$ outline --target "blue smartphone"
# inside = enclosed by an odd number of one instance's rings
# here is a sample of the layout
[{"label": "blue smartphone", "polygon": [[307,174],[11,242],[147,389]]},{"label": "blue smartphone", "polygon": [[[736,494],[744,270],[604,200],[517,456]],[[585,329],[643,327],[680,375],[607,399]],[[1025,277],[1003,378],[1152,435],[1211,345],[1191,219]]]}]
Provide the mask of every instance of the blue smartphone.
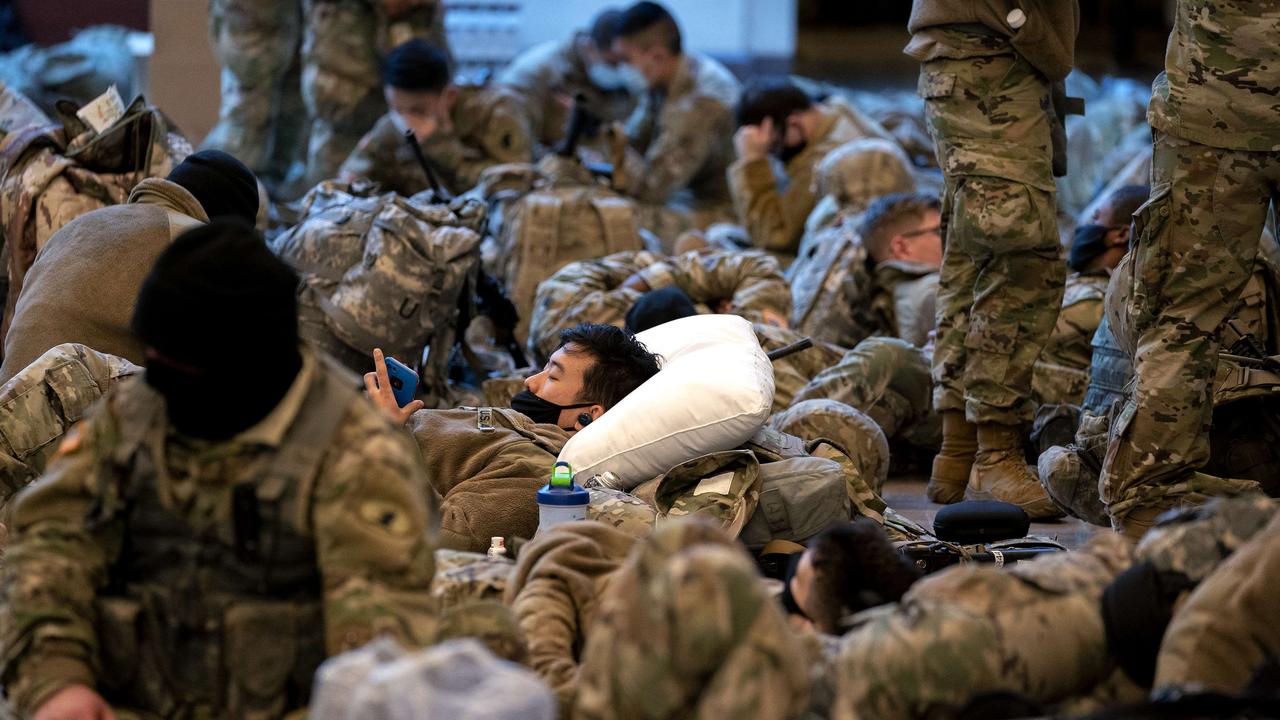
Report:
[{"label": "blue smartphone", "polygon": [[387,356],[385,360],[388,377],[397,405],[403,407],[410,403],[414,398],[419,380],[418,374],[410,368],[394,358]]}]

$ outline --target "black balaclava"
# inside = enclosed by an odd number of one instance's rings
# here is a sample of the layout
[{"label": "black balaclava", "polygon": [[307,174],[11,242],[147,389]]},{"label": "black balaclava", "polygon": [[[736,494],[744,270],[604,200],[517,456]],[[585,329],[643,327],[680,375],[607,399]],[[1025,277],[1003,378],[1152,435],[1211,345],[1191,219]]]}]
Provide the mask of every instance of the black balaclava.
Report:
[{"label": "black balaclava", "polygon": [[166,179],[187,189],[201,205],[209,219],[232,218],[240,220],[251,225],[255,222],[259,208],[259,195],[256,177],[242,162],[227,153],[215,150],[205,150],[190,155],[172,170]]},{"label": "black balaclava", "polygon": [[677,287],[672,286],[647,292],[633,305],[626,315],[625,326],[628,331],[634,334],[674,320],[698,314],[694,304],[688,295]]},{"label": "black balaclava", "polygon": [[297,274],[269,251],[260,236],[249,226],[233,221],[219,221],[184,232],[158,259],[141,287],[132,323],[134,333],[147,347],[145,380],[165,398],[168,418],[183,435],[215,440],[228,438],[262,420],[276,407],[294,381],[301,367],[297,321]]}]

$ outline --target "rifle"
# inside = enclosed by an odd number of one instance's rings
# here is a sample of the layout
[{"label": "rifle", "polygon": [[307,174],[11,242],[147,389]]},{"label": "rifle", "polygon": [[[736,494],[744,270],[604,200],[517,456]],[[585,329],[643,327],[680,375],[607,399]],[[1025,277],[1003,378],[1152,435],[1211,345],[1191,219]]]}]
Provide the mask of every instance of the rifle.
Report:
[{"label": "rifle", "polygon": [[806,337],[786,346],[773,350],[766,354],[771,363],[812,347],[813,343],[811,338]]}]

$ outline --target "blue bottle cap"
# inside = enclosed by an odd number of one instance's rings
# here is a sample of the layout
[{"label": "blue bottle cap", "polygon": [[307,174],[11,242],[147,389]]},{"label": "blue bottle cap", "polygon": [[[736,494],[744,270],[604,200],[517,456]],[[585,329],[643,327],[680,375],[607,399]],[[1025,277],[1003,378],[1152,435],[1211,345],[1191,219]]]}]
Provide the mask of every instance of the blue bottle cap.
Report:
[{"label": "blue bottle cap", "polygon": [[568,487],[555,486],[549,483],[537,491],[537,501],[538,505],[559,506],[585,506],[589,504],[590,496],[589,492],[572,482]]}]

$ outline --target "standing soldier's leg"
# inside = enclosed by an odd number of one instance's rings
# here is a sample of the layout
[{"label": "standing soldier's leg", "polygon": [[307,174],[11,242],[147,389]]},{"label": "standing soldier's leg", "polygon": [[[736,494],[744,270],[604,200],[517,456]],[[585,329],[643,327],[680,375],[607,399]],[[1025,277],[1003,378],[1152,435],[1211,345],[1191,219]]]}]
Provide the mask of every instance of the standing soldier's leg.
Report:
[{"label": "standing soldier's leg", "polygon": [[1115,423],[1100,482],[1101,493],[1115,527],[1136,538],[1160,512],[1183,501],[1244,489],[1247,483],[1220,479],[1194,472],[1209,459],[1208,432],[1213,408],[1211,383],[1216,371],[1219,347],[1218,334],[1250,276],[1266,214],[1280,184],[1280,154],[1212,148],[1159,133],[1154,144],[1151,199],[1134,215],[1133,284],[1128,310],[1136,337],[1134,358],[1136,386]]},{"label": "standing soldier's leg", "polygon": [[204,141],[204,147],[221,149],[238,158],[256,173],[261,174],[267,169],[282,82],[297,49],[297,25],[289,9],[294,0],[210,0],[210,33],[215,52],[222,67],[221,80],[222,99],[218,124]]},{"label": "standing soldier's leg", "polygon": [[[1049,516],[1058,512],[1026,465],[1021,452],[1022,426],[1032,420],[1031,383],[1033,365],[1054,326],[1066,276],[1057,233],[1053,188],[1048,83],[1032,66],[1017,55],[996,55],[957,60],[936,60],[924,64],[920,86],[947,183],[946,248],[940,281],[938,337],[934,360],[935,404],[944,417],[944,451],[971,447],[970,423],[976,427],[977,449],[967,491],[974,498],[993,497],[1018,504],[1034,516]],[[963,464],[961,453],[942,453],[947,462],[934,477],[935,496],[953,500]]]},{"label": "standing soldier's leg", "polygon": [[369,2],[358,0],[307,0],[303,48],[302,95],[311,121],[306,172],[303,179],[304,190],[336,175],[338,169],[362,136],[386,110],[379,79],[378,58],[375,48],[377,23],[373,7]]},{"label": "standing soldier's leg", "polygon": [[291,173],[301,174],[306,160],[309,125],[308,115],[302,95],[302,70],[301,51],[303,27],[303,0],[285,0],[288,7],[285,11],[289,29],[287,35],[281,38],[281,42],[292,44],[294,49],[290,63],[282,81],[277,99],[275,126],[271,155],[268,159],[268,176],[274,180],[284,181],[290,178]]}]

